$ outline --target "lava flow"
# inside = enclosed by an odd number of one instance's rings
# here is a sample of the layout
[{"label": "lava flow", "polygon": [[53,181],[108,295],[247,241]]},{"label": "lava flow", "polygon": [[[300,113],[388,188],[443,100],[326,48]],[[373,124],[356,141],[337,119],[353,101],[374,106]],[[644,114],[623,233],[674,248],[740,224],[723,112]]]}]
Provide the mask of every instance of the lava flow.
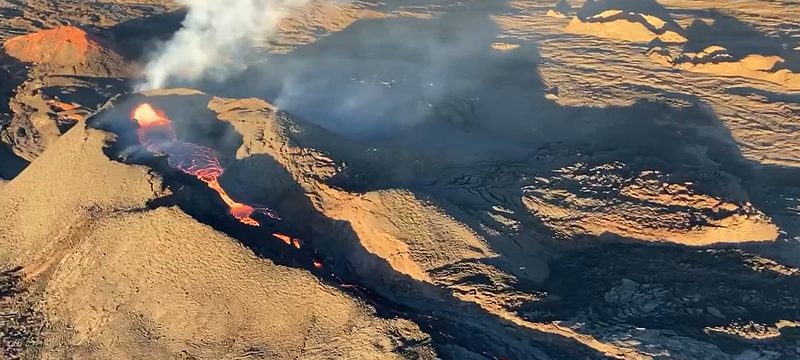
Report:
[{"label": "lava flow", "polygon": [[[137,133],[140,142],[150,153],[166,156],[169,165],[206,183],[208,187],[216,191],[229,208],[230,213],[240,222],[252,226],[261,226],[252,216],[256,212],[260,212],[276,220],[280,220],[279,215],[267,208],[255,208],[249,205],[234,201],[221,186],[218,179],[224,172],[219,160],[219,155],[213,150],[207,147],[178,140],[176,132],[171,120],[161,111],[144,102],[133,110],[131,117],[139,126]],[[272,236],[299,250],[303,247],[300,239],[280,233],[272,233]],[[363,295],[363,289],[356,285],[347,283],[334,273],[330,272],[329,276],[337,281],[342,288],[350,289]],[[325,269],[323,262],[316,254],[311,259],[311,265],[318,271]]]},{"label": "lava flow", "polygon": [[193,176],[206,183],[208,187],[216,191],[224,202],[228,205],[230,213],[240,222],[252,226],[261,226],[258,222],[251,217],[256,210],[275,219],[280,219],[277,215],[269,209],[261,208],[257,209],[249,205],[234,201],[221,186],[218,180],[224,171],[219,161],[219,155],[212,149],[202,146],[178,140],[174,127],[170,119],[162,112],[145,103],[138,106],[133,112],[131,116],[139,126],[137,133],[140,142],[150,153],[165,155],[170,166],[185,173]]}]

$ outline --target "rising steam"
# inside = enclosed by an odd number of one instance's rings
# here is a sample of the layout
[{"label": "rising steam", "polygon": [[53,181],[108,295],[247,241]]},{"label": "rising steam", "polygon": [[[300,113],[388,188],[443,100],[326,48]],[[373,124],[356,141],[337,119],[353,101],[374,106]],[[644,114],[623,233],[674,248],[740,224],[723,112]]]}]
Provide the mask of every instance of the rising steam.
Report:
[{"label": "rising steam", "polygon": [[254,41],[266,41],[277,32],[279,23],[293,9],[306,4],[310,0],[178,0],[189,9],[181,28],[172,39],[165,43],[145,67],[145,82],[138,86],[142,90],[161,88],[170,80],[190,81],[208,78],[223,80],[235,69],[235,62],[242,54],[242,50]]}]

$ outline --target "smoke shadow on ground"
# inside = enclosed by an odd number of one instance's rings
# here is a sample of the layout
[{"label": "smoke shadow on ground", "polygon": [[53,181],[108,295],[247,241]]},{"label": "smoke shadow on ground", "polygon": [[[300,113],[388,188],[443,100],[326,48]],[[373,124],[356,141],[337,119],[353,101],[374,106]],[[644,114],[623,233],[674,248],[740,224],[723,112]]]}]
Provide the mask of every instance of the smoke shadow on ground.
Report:
[{"label": "smoke shadow on ground", "polygon": [[13,179],[23,171],[29,164],[29,162],[16,155],[9,147],[4,144],[0,144],[0,180],[4,180],[8,181]]},{"label": "smoke shadow on ground", "polygon": [[666,21],[672,18],[668,10],[662,5],[655,0],[588,0],[580,7],[576,13],[578,17],[585,20],[593,15],[598,14],[607,10],[620,10],[637,13],[653,15],[658,17]]},{"label": "smoke shadow on ground", "polygon": [[118,45],[118,51],[127,58],[132,59],[138,59],[144,57],[149,51],[153,51],[153,44],[169,40],[170,37],[181,28],[182,23],[187,13],[185,9],[177,11],[154,15],[143,18],[137,18],[122,22],[102,32],[102,35],[108,38]]},{"label": "smoke shadow on ground", "polygon": [[[11,99],[14,95],[15,89],[22,83],[26,73],[25,66],[19,62],[3,53],[0,56],[0,132],[5,131],[12,119],[10,104]],[[11,180],[14,178],[26,168],[29,162],[21,157],[15,154],[10,146],[4,142],[0,142],[0,180]]]},{"label": "smoke shadow on ground", "polygon": [[111,98],[116,96],[121,93],[125,93],[128,89],[126,81],[118,78],[78,76],[68,76],[61,75],[48,77],[46,85],[36,89],[47,99],[56,99],[62,102],[79,104],[86,109],[97,109]]},{"label": "smoke shadow on ground", "polygon": [[[399,150],[438,158],[427,174],[417,166],[393,163],[371,172],[372,176],[359,174],[360,181],[342,179],[338,184],[351,190],[365,191],[425,184],[444,165],[458,169],[461,164],[502,162],[511,164],[531,159],[540,160],[545,152],[569,150],[593,154],[623,150],[620,155],[633,158],[656,158],[654,167],[672,171],[676,168],[710,166],[712,171],[720,168],[704,157],[710,157],[746,176],[754,163],[743,159],[727,129],[696,97],[681,95],[678,100],[691,105],[677,109],[665,103],[641,101],[629,107],[588,108],[584,107],[563,107],[543,97],[547,90],[538,72],[539,58],[536,43],[513,40],[519,49],[505,52],[492,50],[491,45],[499,32],[490,15],[506,11],[502,6],[496,9],[460,10],[431,19],[388,19],[364,20],[286,55],[272,57],[223,88],[209,87],[210,92],[231,97],[253,96],[288,105],[278,107],[337,133],[355,138],[378,151]],[[394,78],[413,78],[407,86],[381,84]],[[438,88],[431,97],[423,91],[432,83]],[[361,85],[361,80],[375,77],[374,84]],[[360,105],[342,109],[340,104],[354,102]],[[416,113],[417,104],[424,104],[427,109]],[[697,151],[709,152],[709,156],[697,155]],[[321,148],[336,155],[336,149]],[[358,98],[362,92],[368,93],[365,99]],[[676,94],[663,93],[668,99]]]},{"label": "smoke shadow on ground", "polygon": [[[753,323],[771,327],[783,320],[795,320],[800,318],[800,310],[794,305],[799,300],[800,278],[764,268],[758,269],[757,259],[743,251],[731,248],[689,248],[673,245],[648,245],[632,243],[618,243],[591,247],[587,249],[563,253],[551,264],[553,272],[561,276],[549,279],[542,285],[542,290],[554,295],[551,299],[527,304],[519,311],[523,317],[533,319],[571,319],[588,324],[582,331],[592,334],[602,334],[605,330],[593,324],[603,323],[624,328],[668,329],[678,335],[714,344],[727,353],[735,355],[752,348],[791,353],[793,344],[800,339],[796,333],[784,332],[781,336],[761,341],[751,341],[706,329]],[[640,350],[648,350],[645,343]]]},{"label": "smoke shadow on ground", "polygon": [[[328,218],[316,210],[301,187],[285,168],[268,155],[256,155],[234,160],[236,144],[241,145],[241,135],[229,132],[230,124],[219,121],[206,110],[207,96],[200,95],[179,100],[175,97],[148,98],[147,101],[162,107],[175,122],[179,135],[187,134],[180,129],[185,126],[192,126],[190,137],[181,139],[211,146],[226,158],[226,171],[219,181],[239,201],[270,205],[284,217],[282,222],[262,220],[263,227],[253,227],[241,224],[227,213],[225,204],[203,183],[168,166],[164,159],[144,155],[132,156],[132,148],[138,147],[133,124],[126,116],[142,98],[132,97],[119,102],[110,110],[97,116],[89,125],[118,134],[117,141],[104,150],[111,159],[148,166],[161,176],[173,194],[152,201],[144,211],[161,206],[177,206],[195,219],[231,236],[254,251],[259,256],[279,264],[308,270],[330,285],[344,290],[374,306],[381,316],[407,318],[415,322],[434,339],[434,345],[444,358],[461,359],[469,353],[489,359],[503,358],[550,359],[603,359],[603,355],[571,339],[522,327],[484,311],[476,304],[462,301],[440,288],[397,272],[384,260],[367,251],[349,223]],[[275,231],[301,237],[303,244],[299,250],[270,236]],[[218,128],[200,133],[195,127],[204,123]],[[322,270],[313,265],[315,259],[324,263]]]},{"label": "smoke shadow on ground", "polygon": [[0,114],[5,118],[10,116],[9,100],[14,96],[14,89],[22,83],[22,79],[20,78],[18,69],[19,65],[8,57],[4,55],[0,55],[0,61],[3,61],[3,64],[0,64]]},{"label": "smoke shadow on ground", "polygon": [[[612,16],[613,19],[628,19],[634,22],[638,22],[653,32],[658,34],[662,33],[667,29],[675,30],[680,28],[666,8],[655,0],[588,0],[582,7],[577,10],[576,16],[583,21],[589,20],[593,16],[601,13],[607,10],[621,10],[625,12]],[[666,27],[662,25],[658,27],[648,21],[641,21],[641,14],[654,16],[666,22]]]},{"label": "smoke shadow on ground", "polygon": [[700,52],[709,46],[715,45],[724,47],[733,58],[737,60],[752,54],[768,56],[778,56],[785,60],[782,64],[777,64],[774,70],[783,69],[788,69],[794,72],[800,72],[800,55],[790,47],[783,44],[788,40],[766,35],[757,29],[733,16],[716,10],[690,10],[683,9],[674,11],[678,14],[684,14],[699,18],[710,19],[712,23],[708,23],[700,19],[694,20],[686,30],[686,35],[689,40],[684,46],[685,52]]},{"label": "smoke shadow on ground", "polygon": [[[541,91],[541,81],[534,70],[539,56],[535,48],[519,49],[530,56],[508,56],[501,52],[487,51],[498,33],[497,26],[485,11],[460,10],[432,20],[411,18],[360,20],[346,29],[328,36],[288,54],[270,56],[260,65],[253,66],[228,86],[203,88],[213,93],[231,97],[255,96],[266,99],[282,109],[344,136],[364,142],[383,146],[396,140],[413,141],[426,145],[438,145],[441,150],[449,146],[464,147],[463,136],[472,136],[475,144],[487,144],[483,131],[502,132],[503,126],[538,110],[532,107],[504,109],[504,118],[498,117],[494,124],[475,124],[474,118],[492,112],[491,103],[508,96],[516,97],[521,106],[534,91]],[[499,86],[491,86],[492,81],[500,85],[515,83],[531,92],[509,92]],[[454,128],[462,133],[458,143],[439,135]],[[496,67],[501,60],[509,76],[497,77]]]},{"label": "smoke shadow on ground", "polygon": [[[713,280],[726,286],[720,291],[691,304],[706,309],[720,305],[726,320],[709,314],[707,310],[685,325],[678,325],[692,315],[688,313],[643,314],[637,320],[615,319],[610,311],[596,312],[595,319],[606,323],[675,327],[680,333],[715,343],[727,351],[738,352],[746,342],[706,334],[702,329],[734,320],[736,306],[746,309],[740,318],[768,323],[781,317],[797,317],[797,313],[783,306],[779,312],[762,311],[758,302],[727,298],[738,279],[757,291],[763,277],[768,283],[799,289],[791,277],[773,278],[744,265],[747,257],[736,252],[736,248],[754,252],[788,263],[796,263],[797,246],[786,240],[799,235],[795,214],[785,214],[788,205],[781,195],[765,190],[778,187],[796,187],[800,169],[760,164],[744,158],[723,122],[696,97],[681,95],[678,100],[690,105],[679,108],[659,102],[640,101],[629,107],[563,107],[545,99],[546,90],[538,72],[538,52],[535,44],[514,41],[520,47],[507,53],[490,49],[497,33],[485,13],[461,13],[432,19],[365,20],[286,55],[272,57],[236,81],[237,87],[208,90],[232,97],[260,97],[332,131],[365,143],[360,155],[332,147],[312,145],[351,165],[329,183],[355,193],[399,188],[411,190],[421,200],[433,203],[492,242],[492,250],[501,255],[491,263],[525,280],[529,274],[518,270],[519,264],[534,268],[536,262],[577,246],[579,247],[550,265],[550,276],[542,286],[526,285],[532,289],[545,289],[554,294],[543,306],[549,309],[559,309],[558,318],[538,318],[533,311],[525,314],[532,321],[568,318],[606,304],[597,296],[589,296],[575,289],[606,293],[632,273],[660,277],[657,280],[666,287],[682,286],[686,279],[673,273],[679,264],[698,277],[716,265],[730,273],[717,275]],[[719,252],[713,247],[656,246],[611,235],[556,241],[536,217],[530,216],[520,202],[525,179],[550,175],[562,167],[579,162],[602,163],[621,161],[642,170],[658,170],[668,174],[687,173],[686,181],[704,179],[714,185],[714,179],[738,179],[732,184],[717,182],[714,186],[697,190],[729,200],[752,202],[786,232],[777,243],[729,245]],[[440,52],[443,69],[430,60],[431,47],[409,42],[435,34],[447,38],[448,32],[458,32],[465,24],[476,24],[479,35],[466,37],[453,53]],[[498,231],[486,231],[496,205],[520,215],[516,220],[531,231],[523,236],[495,236]],[[564,271],[571,263],[570,257],[584,258],[601,271]],[[425,94],[425,85],[439,87],[436,97]],[[366,92],[359,106],[341,108]],[[402,86],[390,81],[413,77],[414,81]],[[610,251],[617,260],[602,261],[602,254]],[[432,66],[433,81],[426,81],[426,66]],[[418,113],[417,104],[434,108]],[[624,254],[636,253],[638,258],[630,261]],[[488,226],[490,230],[508,231],[502,227]],[[391,122],[406,117],[412,121]]]}]

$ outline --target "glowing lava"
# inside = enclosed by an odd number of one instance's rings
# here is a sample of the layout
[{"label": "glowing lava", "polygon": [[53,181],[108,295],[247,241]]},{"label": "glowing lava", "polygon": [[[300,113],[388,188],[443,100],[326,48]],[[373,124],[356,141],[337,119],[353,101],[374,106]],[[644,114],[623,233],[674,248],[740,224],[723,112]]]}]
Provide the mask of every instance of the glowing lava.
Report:
[{"label": "glowing lava", "polygon": [[315,268],[317,269],[321,269],[323,268],[323,264],[321,260],[315,259],[314,259],[312,263]]},{"label": "glowing lava", "polygon": [[273,236],[288,245],[293,246],[297,249],[301,249],[301,244],[300,240],[281,233],[273,233]]},{"label": "glowing lava", "polygon": [[195,144],[179,141],[171,120],[162,112],[148,104],[140,104],[133,112],[131,118],[136,121],[139,126],[137,133],[140,143],[149,151],[155,154],[165,155],[170,166],[195,177],[206,183],[208,187],[216,191],[229,208],[231,214],[242,223],[253,226],[261,226],[258,222],[251,217],[254,212],[258,211],[278,220],[277,215],[268,209],[256,208],[233,200],[222,187],[217,179],[225,172],[219,161],[219,155],[212,149]]},{"label": "glowing lava", "polygon": [[[161,111],[144,102],[133,110],[131,117],[139,126],[137,133],[140,143],[151,153],[166,156],[169,166],[193,176],[207,184],[207,186],[217,192],[222,200],[227,204],[230,214],[242,223],[252,226],[260,226],[259,222],[252,218],[253,213],[259,212],[279,221],[279,216],[268,208],[256,208],[233,200],[222,187],[218,180],[224,171],[220,163],[218,154],[210,148],[178,140],[172,121]],[[286,244],[300,250],[302,246],[300,239],[280,233],[273,233],[272,235]],[[322,269],[322,261],[314,260],[312,264],[318,269]]]}]

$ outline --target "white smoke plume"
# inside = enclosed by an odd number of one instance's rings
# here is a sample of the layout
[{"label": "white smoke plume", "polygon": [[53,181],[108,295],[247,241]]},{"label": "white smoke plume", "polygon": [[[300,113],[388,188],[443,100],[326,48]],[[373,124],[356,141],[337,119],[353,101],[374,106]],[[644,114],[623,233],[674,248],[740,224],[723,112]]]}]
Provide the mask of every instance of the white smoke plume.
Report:
[{"label": "white smoke plume", "polygon": [[245,45],[257,41],[266,41],[277,32],[279,24],[291,11],[308,3],[310,0],[178,0],[189,9],[181,28],[169,41],[165,43],[146,66],[144,82],[137,87],[142,90],[162,88],[171,80],[189,81],[207,78],[222,80],[232,72],[236,61]]}]

